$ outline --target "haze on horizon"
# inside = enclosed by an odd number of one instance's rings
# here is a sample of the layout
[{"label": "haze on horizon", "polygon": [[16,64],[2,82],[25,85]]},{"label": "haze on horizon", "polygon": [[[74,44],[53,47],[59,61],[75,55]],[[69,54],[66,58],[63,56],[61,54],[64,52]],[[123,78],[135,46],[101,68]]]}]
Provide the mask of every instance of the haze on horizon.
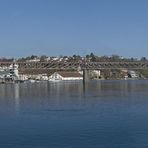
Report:
[{"label": "haze on horizon", "polygon": [[15,57],[26,56],[31,54],[38,55],[71,55],[75,54],[84,55],[88,54],[92,52],[98,55],[109,55],[116,54],[128,57],[141,57],[143,56],[148,57],[148,8],[147,10],[148,0],[126,0],[122,1],[116,0],[12,0],[0,0],[0,57]]}]

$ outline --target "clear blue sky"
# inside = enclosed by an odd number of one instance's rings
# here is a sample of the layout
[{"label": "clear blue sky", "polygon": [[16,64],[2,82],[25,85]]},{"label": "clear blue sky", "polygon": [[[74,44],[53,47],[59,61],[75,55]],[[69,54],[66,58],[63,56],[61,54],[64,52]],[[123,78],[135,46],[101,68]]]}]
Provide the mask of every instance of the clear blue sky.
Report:
[{"label": "clear blue sky", "polygon": [[69,55],[78,54],[83,55],[92,52],[98,55],[109,55],[116,54],[131,57],[129,56],[138,57],[144,56],[148,57],[148,0],[0,0],[0,57],[6,56],[11,57],[27,56],[32,54],[39,55],[45,54],[49,55]]}]

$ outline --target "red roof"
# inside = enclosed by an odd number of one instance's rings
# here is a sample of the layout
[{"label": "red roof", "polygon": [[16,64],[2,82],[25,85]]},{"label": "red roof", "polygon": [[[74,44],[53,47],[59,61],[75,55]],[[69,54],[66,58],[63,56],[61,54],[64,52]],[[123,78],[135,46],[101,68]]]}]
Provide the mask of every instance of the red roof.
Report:
[{"label": "red roof", "polygon": [[76,72],[56,72],[63,77],[83,77],[80,73]]}]

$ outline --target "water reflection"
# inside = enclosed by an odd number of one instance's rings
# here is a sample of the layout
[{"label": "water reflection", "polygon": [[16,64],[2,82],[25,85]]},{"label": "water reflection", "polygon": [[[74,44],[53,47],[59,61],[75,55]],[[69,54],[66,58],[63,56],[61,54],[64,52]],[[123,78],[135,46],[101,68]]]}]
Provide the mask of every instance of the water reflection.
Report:
[{"label": "water reflection", "polygon": [[47,82],[37,83],[11,84],[0,84],[0,115],[1,119],[0,126],[0,147],[8,146],[9,147],[62,147],[72,147],[70,146],[79,147],[106,147],[106,143],[111,144],[107,147],[127,147],[133,145],[134,148],[138,145],[138,147],[142,144],[148,144],[148,118],[147,120],[148,112],[148,81],[92,81],[85,84],[85,90],[82,82],[67,82],[51,83]]},{"label": "water reflection", "polygon": [[136,103],[140,100],[134,99],[134,95],[138,96],[139,99],[141,95],[141,94],[145,94],[146,97],[148,94],[148,82],[146,81],[92,81],[88,83],[87,84],[86,82],[84,87],[83,82],[65,82],[53,83],[45,82],[41,83],[7,84],[1,84],[0,87],[0,106],[3,108],[7,108],[9,111],[18,113],[22,110],[30,109],[35,108],[58,108],[58,109],[68,107],[72,108],[73,107],[77,108],[78,107],[83,107],[92,105],[96,105],[102,103],[111,103],[109,102],[116,103],[123,103],[121,102],[130,104],[135,103]]},{"label": "water reflection", "polygon": [[20,107],[20,93],[19,86],[21,85],[18,84],[14,84],[14,93],[15,105],[15,109],[16,113],[19,113]]}]

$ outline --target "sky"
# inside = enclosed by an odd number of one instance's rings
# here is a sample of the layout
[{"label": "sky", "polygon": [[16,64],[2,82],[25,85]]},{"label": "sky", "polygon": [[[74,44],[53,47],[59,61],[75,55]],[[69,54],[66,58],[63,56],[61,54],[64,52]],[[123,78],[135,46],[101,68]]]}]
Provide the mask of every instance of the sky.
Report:
[{"label": "sky", "polygon": [[46,55],[50,56],[69,55],[78,54],[83,56],[92,52],[98,56],[105,55],[111,55],[115,54],[127,57],[148,57],[148,1],[146,0],[0,0],[0,57],[20,57],[32,55]]}]

